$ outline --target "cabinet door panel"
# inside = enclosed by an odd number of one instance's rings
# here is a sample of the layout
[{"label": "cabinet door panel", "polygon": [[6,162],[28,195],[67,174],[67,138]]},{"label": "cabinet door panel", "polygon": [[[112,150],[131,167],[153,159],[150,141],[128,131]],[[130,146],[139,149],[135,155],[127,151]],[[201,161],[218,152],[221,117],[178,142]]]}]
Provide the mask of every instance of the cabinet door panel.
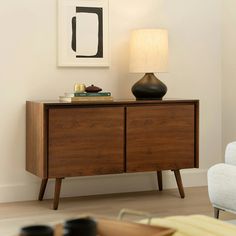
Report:
[{"label": "cabinet door panel", "polygon": [[164,170],[190,168],[194,167],[195,148],[194,137],[195,126],[194,115],[194,105],[176,104],[162,104],[164,105],[136,107],[127,107],[127,151],[126,155],[127,165],[127,172]]},{"label": "cabinet door panel", "polygon": [[119,173],[124,172],[124,145],[123,141],[124,135],[124,108],[108,108],[80,108],[50,109],[49,112],[49,120],[48,155],[49,177],[62,177],[94,175],[102,174]]}]

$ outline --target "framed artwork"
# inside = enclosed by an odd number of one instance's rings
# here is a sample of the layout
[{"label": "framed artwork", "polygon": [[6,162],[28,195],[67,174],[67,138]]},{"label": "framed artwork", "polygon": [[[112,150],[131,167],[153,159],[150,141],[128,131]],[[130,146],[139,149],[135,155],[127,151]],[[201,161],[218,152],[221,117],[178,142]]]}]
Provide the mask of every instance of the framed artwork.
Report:
[{"label": "framed artwork", "polygon": [[109,66],[108,18],[108,0],[58,0],[58,66],[73,67],[105,67]]}]

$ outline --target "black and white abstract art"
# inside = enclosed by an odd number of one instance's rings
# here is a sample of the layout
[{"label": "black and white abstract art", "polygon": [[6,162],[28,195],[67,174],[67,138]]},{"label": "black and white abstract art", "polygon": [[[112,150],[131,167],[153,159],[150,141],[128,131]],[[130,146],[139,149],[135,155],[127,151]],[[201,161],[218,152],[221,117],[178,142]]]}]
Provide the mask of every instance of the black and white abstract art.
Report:
[{"label": "black and white abstract art", "polygon": [[58,49],[58,66],[79,66],[83,67],[92,66],[109,66],[108,37],[108,0],[58,0]]}]

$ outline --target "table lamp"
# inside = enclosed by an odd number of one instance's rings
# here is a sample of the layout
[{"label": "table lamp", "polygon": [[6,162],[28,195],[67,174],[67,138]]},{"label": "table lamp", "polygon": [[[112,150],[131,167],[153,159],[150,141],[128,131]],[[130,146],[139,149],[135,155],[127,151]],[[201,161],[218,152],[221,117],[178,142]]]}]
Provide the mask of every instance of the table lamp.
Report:
[{"label": "table lamp", "polygon": [[130,43],[130,63],[129,68],[130,72],[135,73],[145,73],[144,77],[142,78],[132,86],[132,92],[137,100],[161,100],[166,93],[167,89],[166,85],[157,78],[154,74],[154,72],[167,72],[168,60],[168,34],[167,30],[163,29],[141,29],[132,31]]}]

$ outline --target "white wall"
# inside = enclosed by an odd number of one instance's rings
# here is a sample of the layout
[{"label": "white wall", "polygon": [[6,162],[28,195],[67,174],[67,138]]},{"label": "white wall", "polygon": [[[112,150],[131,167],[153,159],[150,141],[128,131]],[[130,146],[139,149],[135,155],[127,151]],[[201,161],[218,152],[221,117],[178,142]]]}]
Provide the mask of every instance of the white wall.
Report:
[{"label": "white wall", "polygon": [[223,77],[222,90],[223,92],[222,97],[223,117],[222,122],[223,120],[223,151],[227,143],[231,142],[236,140],[236,108],[235,110],[236,102],[236,27],[235,29],[236,21],[236,15],[234,10],[236,9],[236,1],[232,0],[223,0],[223,23],[222,28],[223,32],[222,33],[223,37],[222,44],[222,51],[223,61],[222,59]]},{"label": "white wall", "polygon": [[[133,98],[130,89],[133,83],[139,79],[141,75],[132,75],[128,73],[128,56],[127,51],[130,29],[149,27],[147,28],[163,27],[169,29],[170,45],[170,65],[168,74],[163,74],[159,76],[168,86],[167,98],[196,98],[200,100],[200,170],[191,170],[183,171],[184,182],[185,186],[206,185],[206,169],[220,160],[221,146],[221,6],[221,0],[110,0],[110,33],[111,61],[110,68],[93,68],[89,69],[73,68],[57,68],[56,63],[57,42],[56,31],[57,26],[56,15],[56,0],[23,0],[19,1],[0,1],[0,73],[1,85],[0,100],[2,112],[0,122],[0,148],[1,152],[0,163],[0,202],[33,199],[38,195],[39,179],[24,171],[25,155],[25,101],[36,99],[55,99],[66,91],[71,91],[75,82],[82,82],[87,85],[94,84],[112,92],[114,98]],[[156,189],[156,178],[154,174],[142,174],[112,176],[108,178],[103,176],[65,180],[62,191],[63,196],[81,195],[114,192],[147,190]],[[169,172],[166,176],[165,187],[176,187],[173,176]],[[50,182],[46,195],[52,197],[52,182]]]}]

